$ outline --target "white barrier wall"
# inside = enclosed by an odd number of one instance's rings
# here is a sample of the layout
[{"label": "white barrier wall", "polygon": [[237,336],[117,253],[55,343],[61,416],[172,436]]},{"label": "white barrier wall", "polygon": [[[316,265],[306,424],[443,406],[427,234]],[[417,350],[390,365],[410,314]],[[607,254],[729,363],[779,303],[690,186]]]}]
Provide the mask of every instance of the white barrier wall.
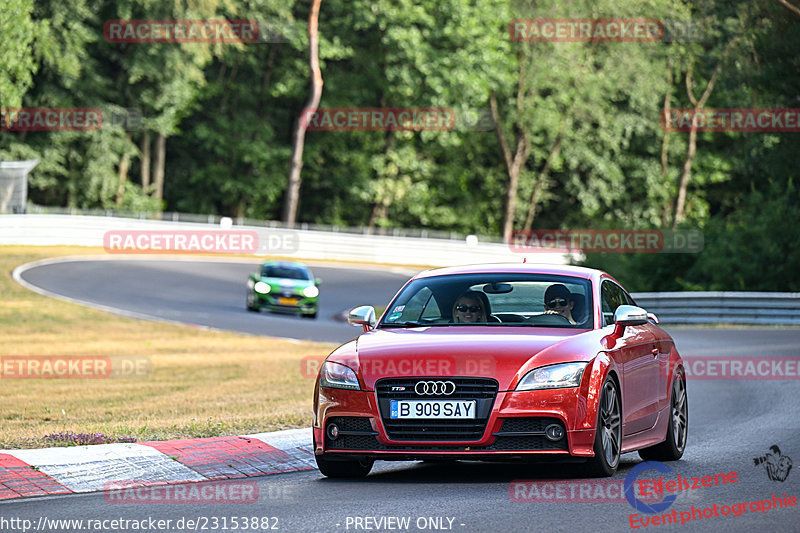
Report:
[{"label": "white barrier wall", "polygon": [[[271,255],[305,259],[354,261],[373,263],[442,266],[490,262],[521,262],[523,258],[532,263],[567,264],[567,256],[556,253],[539,253],[521,254],[512,252],[506,244],[473,242],[461,240],[398,237],[305,230],[296,230],[238,225],[229,228],[233,230],[247,230],[256,232],[259,237],[260,248],[257,256]],[[109,231],[155,231],[220,230],[220,225],[182,222],[159,221],[97,216],[47,215],[0,215],[0,245],[36,245],[40,246],[69,245],[102,247],[104,234]]]}]

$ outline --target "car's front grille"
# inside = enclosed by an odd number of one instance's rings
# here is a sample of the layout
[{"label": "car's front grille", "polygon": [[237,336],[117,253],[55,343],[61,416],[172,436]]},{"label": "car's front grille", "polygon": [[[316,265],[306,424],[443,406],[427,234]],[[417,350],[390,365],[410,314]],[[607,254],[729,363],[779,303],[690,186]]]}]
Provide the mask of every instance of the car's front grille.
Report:
[{"label": "car's front grille", "polygon": [[551,417],[512,417],[508,418],[504,418],[501,428],[497,434],[508,433],[540,433],[544,434],[546,427],[553,424],[563,425],[559,419]]},{"label": "car's front grille", "polygon": [[[377,432],[373,430],[370,422],[370,418],[364,417],[331,417],[326,421],[325,428],[325,433],[326,449],[375,449]],[[328,430],[334,423],[338,427],[339,436],[335,439],[331,439]]]},{"label": "car's front grille", "polygon": [[[400,441],[476,441],[482,439],[498,389],[498,381],[486,378],[464,378],[446,377],[442,378],[396,378],[379,380],[376,384],[376,392],[379,408],[386,433],[391,440]],[[436,399],[459,400],[476,400],[475,419],[393,419],[389,417],[391,409],[391,401],[400,399],[415,400]],[[448,395],[420,395],[415,392],[415,385],[421,381],[443,381],[452,382],[455,386],[455,391]]]},{"label": "car's front grille", "polygon": [[[501,450],[568,450],[565,428],[563,424],[559,419],[552,417],[511,417],[504,419],[499,431],[493,434],[496,438],[490,449]],[[545,437],[545,429],[552,424],[558,425],[562,429],[564,437],[556,441],[551,441]]]}]

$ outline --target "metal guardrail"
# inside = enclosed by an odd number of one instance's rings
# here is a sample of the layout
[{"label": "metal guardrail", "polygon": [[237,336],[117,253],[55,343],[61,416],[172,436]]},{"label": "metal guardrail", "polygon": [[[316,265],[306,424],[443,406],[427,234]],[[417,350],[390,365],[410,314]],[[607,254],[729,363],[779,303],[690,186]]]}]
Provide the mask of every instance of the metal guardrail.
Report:
[{"label": "metal guardrail", "polygon": [[655,314],[664,324],[739,324],[800,325],[800,293],[758,292],[730,292],[726,291],[716,292],[660,292],[632,293],[633,297],[639,306]]}]

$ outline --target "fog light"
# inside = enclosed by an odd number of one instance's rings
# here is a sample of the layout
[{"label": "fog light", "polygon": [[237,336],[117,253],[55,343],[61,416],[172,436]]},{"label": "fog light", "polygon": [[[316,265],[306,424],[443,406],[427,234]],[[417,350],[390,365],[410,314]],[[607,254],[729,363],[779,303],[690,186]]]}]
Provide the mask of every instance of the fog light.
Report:
[{"label": "fog light", "polygon": [[545,434],[547,439],[553,441],[557,441],[562,439],[564,435],[564,431],[562,427],[558,424],[552,424],[547,426],[545,430]]},{"label": "fog light", "polygon": [[328,424],[327,433],[330,440],[335,440],[337,439],[339,434],[339,430],[338,426],[334,423]]}]

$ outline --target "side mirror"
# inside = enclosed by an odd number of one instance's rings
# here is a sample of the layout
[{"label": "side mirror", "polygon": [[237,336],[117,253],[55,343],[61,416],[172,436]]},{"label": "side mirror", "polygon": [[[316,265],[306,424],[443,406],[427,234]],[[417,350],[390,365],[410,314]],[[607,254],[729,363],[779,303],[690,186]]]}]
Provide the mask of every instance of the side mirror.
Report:
[{"label": "side mirror", "polygon": [[614,334],[621,337],[626,326],[632,326],[646,324],[648,320],[647,312],[640,307],[628,305],[620,305],[616,310],[614,314],[615,329]]},{"label": "side mirror", "polygon": [[353,326],[363,326],[364,332],[369,331],[376,323],[375,309],[371,306],[361,306],[350,310],[348,317],[348,323]]},{"label": "side mirror", "polygon": [[652,313],[647,313],[647,316],[650,321],[657,325],[660,324],[660,321],[656,315]]},{"label": "side mirror", "polygon": [[315,278],[315,285],[319,286],[322,282],[321,278]]}]

